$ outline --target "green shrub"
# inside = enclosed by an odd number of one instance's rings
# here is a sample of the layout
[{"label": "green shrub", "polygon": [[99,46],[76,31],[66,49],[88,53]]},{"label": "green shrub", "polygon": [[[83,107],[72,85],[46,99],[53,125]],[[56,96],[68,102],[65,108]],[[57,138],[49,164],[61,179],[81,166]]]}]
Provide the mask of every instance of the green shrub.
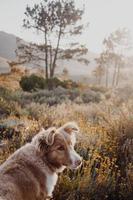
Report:
[{"label": "green shrub", "polygon": [[82,93],[82,100],[84,103],[88,103],[92,102],[99,103],[102,99],[101,93],[92,91],[93,90],[86,90],[86,91]]},{"label": "green shrub", "polygon": [[64,81],[63,81],[61,86],[67,89],[72,88],[70,89],[77,88],[78,88],[79,85],[75,82],[71,80],[66,80]]},{"label": "green shrub", "polygon": [[59,80],[59,79],[55,77],[56,78],[50,78],[47,82],[46,89],[52,89],[62,85],[62,81]]},{"label": "green shrub", "polygon": [[20,81],[20,85],[23,90],[25,91],[32,92],[30,91],[35,91],[37,89],[48,89],[50,90],[58,87],[59,86],[63,87],[64,88],[74,88],[78,87],[78,84],[77,83],[72,81],[73,80],[62,81],[55,77],[53,78],[51,78],[47,80],[42,77],[40,77],[34,74],[30,75],[32,76],[23,76]]},{"label": "green shrub", "polygon": [[32,92],[30,91],[35,91],[37,89],[44,89],[46,84],[46,82],[44,78],[42,77],[37,76],[33,74],[32,75],[28,77],[29,76],[23,76],[20,81],[20,85],[23,90],[25,91]]},{"label": "green shrub", "polygon": [[5,100],[11,100],[12,94],[12,92],[6,88],[0,86],[0,98],[3,98]]},{"label": "green shrub", "polygon": [[48,89],[53,89],[59,87],[59,86],[65,88],[66,89],[73,88],[77,88],[78,86],[79,85],[75,82],[71,80],[68,80],[62,81],[59,79],[55,77],[53,78],[48,79],[47,83],[45,88]]}]

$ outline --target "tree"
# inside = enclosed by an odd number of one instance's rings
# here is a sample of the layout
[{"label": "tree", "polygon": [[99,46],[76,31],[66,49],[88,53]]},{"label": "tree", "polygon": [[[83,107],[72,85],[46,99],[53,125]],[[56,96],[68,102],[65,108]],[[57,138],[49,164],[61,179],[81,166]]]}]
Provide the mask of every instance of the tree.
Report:
[{"label": "tree", "polygon": [[109,79],[108,81],[109,73],[109,69],[108,69],[109,67],[110,59],[109,55],[107,51],[105,51],[101,53],[99,57],[100,58],[97,58],[95,59],[97,63],[97,65],[98,65],[94,71],[94,75],[98,77],[96,78],[100,80],[98,81],[100,85],[103,76],[105,75],[105,84],[107,88],[108,86]]},{"label": "tree", "polygon": [[17,48],[15,52],[17,57],[17,63],[22,64],[28,64],[33,66],[31,67],[36,66],[41,67],[45,61],[44,54],[43,56],[44,52],[42,46],[43,45],[38,45],[34,43],[28,43],[23,40],[19,38],[16,39],[17,47]]},{"label": "tree", "polygon": [[102,65],[98,65],[93,72],[93,74],[96,78],[96,84],[101,85],[102,79],[103,75],[104,77],[105,71],[105,70],[103,66]]},{"label": "tree", "polygon": [[35,47],[40,50],[44,53],[44,58],[46,73],[46,79],[48,79],[54,76],[54,74],[57,62],[59,52],[62,52],[62,48],[60,48],[60,44],[62,39],[66,36],[66,34],[70,36],[77,35],[81,34],[84,27],[83,26],[80,22],[84,11],[85,10],[76,8],[74,1],[75,0],[67,0],[69,1],[61,0],[42,0],[40,4],[36,4],[32,7],[28,6],[26,8],[25,14],[25,18],[23,21],[23,26],[27,29],[35,29],[38,33],[43,34],[44,38],[43,44]]},{"label": "tree", "polygon": [[[126,51],[130,49],[131,48],[130,37],[130,33],[128,29],[124,28],[120,29],[118,29],[112,33],[111,33],[107,39],[104,39],[103,43],[104,45],[107,57],[107,62],[109,65],[107,66],[112,66],[112,64],[114,69],[112,81],[112,86],[118,86],[120,78],[120,76],[121,68],[124,67],[125,59],[125,55]],[[108,74],[108,70],[106,65],[106,71]]]}]

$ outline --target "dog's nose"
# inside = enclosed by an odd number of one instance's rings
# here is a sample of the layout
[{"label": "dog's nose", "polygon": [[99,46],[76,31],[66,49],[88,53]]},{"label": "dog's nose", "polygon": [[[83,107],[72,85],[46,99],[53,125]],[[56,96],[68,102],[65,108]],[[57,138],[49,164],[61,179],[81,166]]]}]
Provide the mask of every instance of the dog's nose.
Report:
[{"label": "dog's nose", "polygon": [[75,166],[76,164],[77,168],[80,164],[81,166],[82,160],[78,159],[80,160],[76,160],[75,162]]}]

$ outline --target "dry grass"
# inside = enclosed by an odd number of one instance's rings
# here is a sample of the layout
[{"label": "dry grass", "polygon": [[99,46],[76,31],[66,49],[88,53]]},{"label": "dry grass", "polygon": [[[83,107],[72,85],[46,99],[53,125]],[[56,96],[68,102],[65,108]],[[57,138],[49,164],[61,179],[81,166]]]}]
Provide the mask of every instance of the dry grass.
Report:
[{"label": "dry grass", "polygon": [[[13,152],[18,148],[31,139],[33,135],[37,133],[41,126],[46,128],[54,125],[58,127],[68,121],[75,121],[79,124],[81,131],[80,135],[78,137],[77,150],[84,159],[83,165],[79,170],[74,172],[67,170],[60,177],[53,196],[53,200],[97,200],[131,200],[133,193],[133,139],[133,102],[129,99],[125,104],[124,102],[119,105],[111,99],[112,100],[104,100],[98,104],[93,103],[80,105],[70,102],[64,103],[50,107],[45,104],[33,103],[23,106],[19,105],[19,101],[15,102],[16,113],[12,112],[1,118],[1,124],[5,124],[9,121],[13,121],[14,125],[4,131],[3,135],[5,135],[4,141],[8,142],[8,146],[4,151],[0,153],[0,162],[2,162]],[[7,136],[11,129],[14,131],[13,137],[9,140]]]},{"label": "dry grass", "polygon": [[11,74],[4,75],[0,75],[0,86],[3,87],[3,86],[8,89],[15,91],[16,89],[20,89],[19,82],[21,78],[21,74],[17,73],[9,73]]}]

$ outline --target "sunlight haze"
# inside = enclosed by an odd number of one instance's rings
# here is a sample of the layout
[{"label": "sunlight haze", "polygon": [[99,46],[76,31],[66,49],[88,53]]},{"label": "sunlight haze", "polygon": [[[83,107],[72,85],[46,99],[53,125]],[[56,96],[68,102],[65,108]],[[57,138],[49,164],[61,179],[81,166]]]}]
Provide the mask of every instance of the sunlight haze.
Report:
[{"label": "sunlight haze", "polygon": [[[102,43],[103,39],[118,28],[124,27],[128,28],[131,32],[132,38],[133,36],[133,21],[132,23],[133,15],[133,10],[132,12],[133,5],[133,1],[131,0],[76,0],[77,6],[81,6],[83,2],[85,5],[85,14],[83,18],[84,23],[85,22],[89,22],[90,23],[89,27],[85,32],[80,38],[80,41],[85,44],[86,44],[90,51],[95,52],[101,52],[102,48]],[[37,41],[37,42],[41,41],[39,37],[31,30],[25,30],[22,26],[22,21],[24,17],[24,13],[26,5],[28,4],[32,5],[34,3],[40,2],[40,0],[24,0],[20,1],[16,0],[0,0],[0,31],[4,31],[8,33],[11,33],[22,38],[27,41]]]}]

